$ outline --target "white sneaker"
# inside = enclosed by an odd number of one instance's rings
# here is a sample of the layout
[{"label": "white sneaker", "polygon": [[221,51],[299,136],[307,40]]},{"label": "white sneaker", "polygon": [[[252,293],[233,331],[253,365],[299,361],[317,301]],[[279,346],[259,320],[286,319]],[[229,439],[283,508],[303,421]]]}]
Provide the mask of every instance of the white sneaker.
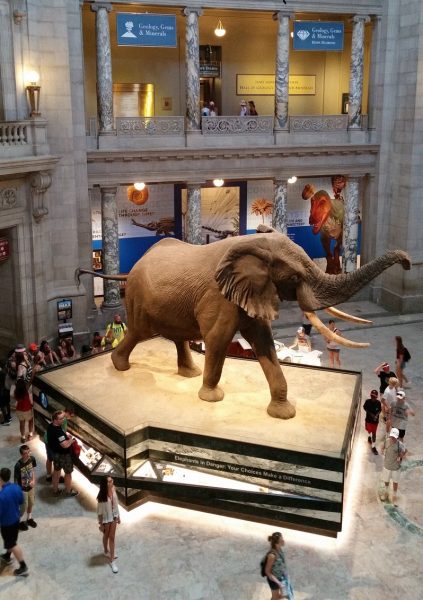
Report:
[{"label": "white sneaker", "polygon": [[110,561],[110,566],[112,570],[112,572],[116,574],[117,573],[119,572],[117,565],[113,560],[111,563]]}]

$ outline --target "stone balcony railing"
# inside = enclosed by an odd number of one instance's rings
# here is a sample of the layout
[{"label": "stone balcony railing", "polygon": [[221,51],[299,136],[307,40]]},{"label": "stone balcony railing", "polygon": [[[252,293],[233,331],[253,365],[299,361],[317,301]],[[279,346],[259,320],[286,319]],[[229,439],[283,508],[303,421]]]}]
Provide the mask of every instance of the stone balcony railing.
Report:
[{"label": "stone balcony railing", "polygon": [[8,121],[0,122],[0,160],[4,160],[18,158],[24,158],[30,156],[37,156],[49,154],[49,147],[47,141],[47,121],[39,119],[33,119],[21,121]]},{"label": "stone balcony railing", "polygon": [[367,130],[367,118],[363,115],[363,128],[356,130],[348,131],[348,115],[302,115],[298,116],[290,116],[286,130],[276,130],[274,116],[229,116],[201,117],[201,131],[185,131],[185,118],[181,116],[157,117],[116,117],[115,122],[115,130],[102,134],[97,134],[97,122],[95,118],[89,119],[88,149],[114,150],[119,149],[137,150],[188,147],[236,147],[253,143],[257,146],[276,146],[317,144],[322,145],[357,143],[366,143],[370,141]]}]

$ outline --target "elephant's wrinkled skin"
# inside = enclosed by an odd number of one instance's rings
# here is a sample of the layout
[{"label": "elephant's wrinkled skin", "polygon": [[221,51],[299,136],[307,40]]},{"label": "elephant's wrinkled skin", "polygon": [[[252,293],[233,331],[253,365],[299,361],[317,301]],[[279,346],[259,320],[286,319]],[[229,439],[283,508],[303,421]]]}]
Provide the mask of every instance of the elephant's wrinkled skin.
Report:
[{"label": "elephant's wrinkled skin", "polygon": [[126,295],[128,334],[112,353],[113,363],[118,370],[130,369],[129,356],[135,345],[157,333],[175,342],[178,359],[178,374],[188,377],[200,375],[200,370],[193,362],[187,341],[203,339],[205,343],[205,363],[202,386],[198,397],[209,402],[223,400],[223,390],[218,386],[228,345],[237,331],[251,344],[267,379],[272,397],[267,411],[270,416],[285,419],[295,416],[295,408],[287,399],[287,385],[275,352],[270,322],[277,317],[279,302],[283,300],[297,300],[302,311],[311,311],[332,306],[345,301],[390,265],[401,262],[404,268],[411,268],[408,256],[403,251],[391,251],[351,274],[334,276],[323,273],[309,258],[304,251],[287,237],[269,228],[260,225],[258,234],[228,238],[206,246],[194,246],[175,239],[164,239],[155,244],[135,265],[127,278]]}]

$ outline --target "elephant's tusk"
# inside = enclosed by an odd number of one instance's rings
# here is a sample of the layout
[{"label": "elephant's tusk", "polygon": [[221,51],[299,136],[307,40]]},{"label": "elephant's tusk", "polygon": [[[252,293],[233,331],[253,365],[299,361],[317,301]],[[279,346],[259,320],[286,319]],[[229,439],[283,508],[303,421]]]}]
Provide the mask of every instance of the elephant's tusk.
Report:
[{"label": "elephant's tusk", "polygon": [[336,334],[326,327],[323,323],[317,316],[314,312],[303,312],[313,326],[327,339],[328,339],[346,347],[353,348],[365,348],[370,346],[370,343],[365,343],[355,342]]},{"label": "elephant's tusk", "polygon": [[347,321],[363,324],[371,324],[374,323],[370,320],[365,319],[355,316],[351,315],[333,307],[329,307],[324,309],[326,312],[340,319]]}]

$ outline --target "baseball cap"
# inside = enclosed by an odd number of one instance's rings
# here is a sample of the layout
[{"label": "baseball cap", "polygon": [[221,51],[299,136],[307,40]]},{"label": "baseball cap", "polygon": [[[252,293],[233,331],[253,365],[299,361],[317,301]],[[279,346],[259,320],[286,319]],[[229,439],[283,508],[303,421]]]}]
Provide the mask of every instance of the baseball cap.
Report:
[{"label": "baseball cap", "polygon": [[397,392],[397,398],[402,399],[404,399],[406,395],[404,391],[401,390]]},{"label": "baseball cap", "polygon": [[377,390],[373,390],[370,392],[370,396],[372,397],[376,397],[378,396],[378,392]]},{"label": "baseball cap", "polygon": [[34,352],[38,350],[38,345],[35,343],[31,343],[30,345],[29,343],[28,349],[32,352]]},{"label": "baseball cap", "polygon": [[393,438],[398,439],[399,435],[399,430],[396,428],[391,428],[389,435],[391,437],[395,437]]},{"label": "baseball cap", "polygon": [[305,331],[303,327],[299,327],[297,330],[298,335],[299,334],[304,333],[304,331]]},{"label": "baseball cap", "polygon": [[14,351],[18,353],[27,351],[24,344],[17,344]]}]

